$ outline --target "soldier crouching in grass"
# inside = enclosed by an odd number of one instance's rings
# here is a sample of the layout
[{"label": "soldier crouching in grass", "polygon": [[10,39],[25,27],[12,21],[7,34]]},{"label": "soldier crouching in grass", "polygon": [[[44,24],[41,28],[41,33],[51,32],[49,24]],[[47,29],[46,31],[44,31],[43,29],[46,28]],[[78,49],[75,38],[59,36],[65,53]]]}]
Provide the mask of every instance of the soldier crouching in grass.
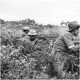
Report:
[{"label": "soldier crouching in grass", "polygon": [[74,37],[77,37],[79,32],[80,25],[77,24],[79,23],[70,22],[68,25],[69,28],[68,32],[65,33],[60,36],[59,37],[56,41],[53,47],[53,49],[51,55],[50,54],[51,58],[55,61],[52,63],[54,63],[57,69],[59,74],[57,75],[60,75],[62,73],[65,61],[66,61],[69,55],[72,55],[73,52],[76,56],[76,53],[80,53],[79,52],[80,45],[75,45],[74,42]]},{"label": "soldier crouching in grass", "polygon": [[30,30],[28,26],[26,26],[22,28],[22,34],[20,40],[22,41],[26,40],[24,41],[28,41],[28,34],[29,30]]},{"label": "soldier crouching in grass", "polygon": [[22,37],[26,36],[27,35],[29,31],[29,27],[26,26],[22,28],[22,30],[24,33],[23,32]]},{"label": "soldier crouching in grass", "polygon": [[28,32],[29,39],[32,43],[37,37],[37,33],[35,29],[30,29],[29,34]]}]

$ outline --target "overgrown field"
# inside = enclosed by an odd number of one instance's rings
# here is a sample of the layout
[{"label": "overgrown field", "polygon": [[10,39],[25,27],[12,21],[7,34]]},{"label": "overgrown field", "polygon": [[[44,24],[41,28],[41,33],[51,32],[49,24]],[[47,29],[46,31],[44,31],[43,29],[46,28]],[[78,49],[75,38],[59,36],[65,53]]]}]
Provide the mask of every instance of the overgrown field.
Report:
[{"label": "overgrown field", "polygon": [[[54,45],[55,40],[59,37],[60,34],[59,34],[58,30],[54,28],[52,29],[44,29],[42,32],[42,36],[45,36],[46,37],[45,40],[41,39],[43,40],[39,43],[35,45],[32,44],[25,39],[25,37],[22,41],[21,38],[23,33],[22,30],[18,29],[11,29],[11,32],[9,32],[9,29],[4,29],[6,28],[2,27],[1,30],[0,40],[1,44],[0,54],[1,58],[1,79],[78,79],[79,77],[79,68],[80,66],[77,64],[79,64],[79,60],[78,60],[79,58],[72,56],[70,56],[68,60],[67,60],[65,64],[66,64],[63,72],[61,75],[59,75],[57,70],[55,66],[55,64],[53,64],[53,67],[50,65],[51,59],[49,56],[50,52],[51,54],[52,48]],[[69,71],[70,68],[73,72]],[[69,72],[64,72],[67,71]]]}]

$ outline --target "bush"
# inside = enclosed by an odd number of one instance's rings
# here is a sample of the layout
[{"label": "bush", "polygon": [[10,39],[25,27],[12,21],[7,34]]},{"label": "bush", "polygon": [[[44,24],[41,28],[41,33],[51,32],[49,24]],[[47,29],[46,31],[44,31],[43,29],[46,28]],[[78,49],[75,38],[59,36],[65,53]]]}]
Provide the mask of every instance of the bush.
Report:
[{"label": "bush", "polygon": [[[76,64],[72,62],[74,62],[76,58],[69,57],[67,61],[65,62],[64,71],[66,70],[66,76],[63,77],[62,73],[59,78],[58,72],[54,63],[54,60],[52,63],[50,56],[49,58],[49,54],[50,54],[52,49],[52,45],[54,42],[59,36],[59,34],[55,31],[52,30],[52,33],[51,30],[49,35],[45,34],[46,36],[45,37],[46,39],[41,41],[34,45],[30,42],[24,38],[22,39],[24,40],[21,40],[23,32],[22,34],[21,30],[19,34],[17,31],[13,31],[9,32],[7,30],[3,30],[1,36],[0,35],[1,39],[1,55],[2,53],[1,58],[1,78],[4,79],[50,79],[52,77],[54,78],[55,76],[60,79],[61,78],[63,78],[68,79],[66,78],[73,79],[73,78],[75,79],[80,76],[78,74],[77,77],[73,77],[71,73],[70,75],[69,70],[67,73],[67,69],[68,70],[70,65],[74,65]],[[44,35],[44,34],[42,35],[43,37]],[[78,70],[75,71],[78,72]],[[76,76],[75,74],[74,76]],[[46,37],[47,36],[49,37]]]}]

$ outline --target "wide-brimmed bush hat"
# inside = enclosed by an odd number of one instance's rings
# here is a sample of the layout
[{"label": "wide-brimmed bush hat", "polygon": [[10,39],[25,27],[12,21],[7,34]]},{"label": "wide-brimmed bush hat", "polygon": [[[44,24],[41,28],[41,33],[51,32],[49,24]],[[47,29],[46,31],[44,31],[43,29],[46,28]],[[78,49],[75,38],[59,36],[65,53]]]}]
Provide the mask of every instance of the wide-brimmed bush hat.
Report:
[{"label": "wide-brimmed bush hat", "polygon": [[37,35],[37,33],[35,29],[30,29],[28,35]]},{"label": "wide-brimmed bush hat", "polygon": [[29,30],[29,28],[30,27],[26,26],[21,29],[23,30]]},{"label": "wide-brimmed bush hat", "polygon": [[70,22],[68,25],[68,29],[69,27],[68,31],[72,31],[76,29],[80,28],[80,26],[77,21],[72,21],[74,22]]}]

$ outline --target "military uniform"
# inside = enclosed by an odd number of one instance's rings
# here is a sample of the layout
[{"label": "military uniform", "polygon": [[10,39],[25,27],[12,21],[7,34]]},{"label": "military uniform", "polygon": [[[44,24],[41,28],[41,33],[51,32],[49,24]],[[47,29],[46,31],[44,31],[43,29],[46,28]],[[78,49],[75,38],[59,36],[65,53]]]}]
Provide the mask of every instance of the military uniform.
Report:
[{"label": "military uniform", "polygon": [[67,51],[69,51],[68,47],[72,45],[74,45],[73,40],[74,37],[73,36],[71,33],[68,32],[66,33],[65,34],[60,36],[56,41],[53,48],[51,55],[53,56],[54,60],[55,61],[59,71],[63,69],[64,63],[68,56],[69,52]]},{"label": "military uniform", "polygon": [[[74,39],[74,35],[70,32],[66,32],[66,33],[60,36],[59,37],[56,41],[53,47],[53,49],[51,55],[50,55],[54,61],[56,66],[58,70],[58,72],[62,72],[64,65],[64,64],[68,57],[72,52],[70,51],[69,47],[73,47],[74,45],[74,41],[73,43]],[[75,28],[72,28],[76,26],[72,25],[70,25],[72,26],[68,29],[71,30]]]}]

